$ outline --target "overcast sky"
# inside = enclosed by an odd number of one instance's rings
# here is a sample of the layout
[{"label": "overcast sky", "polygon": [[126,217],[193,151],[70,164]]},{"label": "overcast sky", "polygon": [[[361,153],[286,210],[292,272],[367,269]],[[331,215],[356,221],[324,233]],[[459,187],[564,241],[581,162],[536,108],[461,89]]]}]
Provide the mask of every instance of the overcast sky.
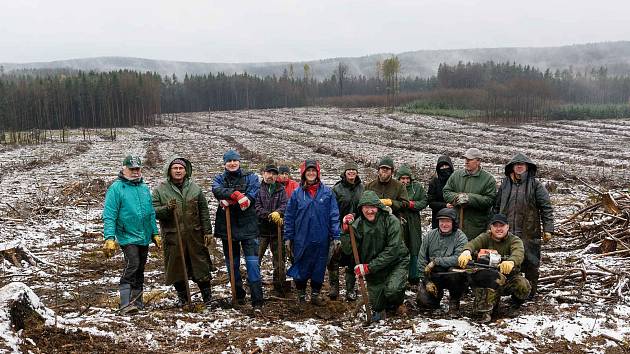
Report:
[{"label": "overcast sky", "polygon": [[413,0],[407,1],[365,0],[361,1],[323,0],[302,1],[270,0],[175,1],[171,0],[81,0],[11,0],[0,3],[0,62],[26,62],[102,56],[125,56],[184,61],[225,62],[297,61],[335,57],[360,56],[378,53],[397,53],[422,49],[444,49],[527,46],[551,46],[606,41],[630,40],[630,0],[577,1],[573,0]]}]

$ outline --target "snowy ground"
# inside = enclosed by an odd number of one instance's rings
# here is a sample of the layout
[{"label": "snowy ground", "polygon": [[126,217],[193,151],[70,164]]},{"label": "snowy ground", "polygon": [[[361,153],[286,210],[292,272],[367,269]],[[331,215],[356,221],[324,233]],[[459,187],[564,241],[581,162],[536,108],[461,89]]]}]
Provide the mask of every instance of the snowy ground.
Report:
[{"label": "snowy ground", "polygon": [[[146,311],[133,317],[116,316],[117,284],[122,262],[121,251],[111,260],[101,254],[102,235],[101,210],[105,188],[114,178],[125,154],[159,153],[157,164],[144,170],[145,179],[152,188],[163,178],[161,159],[180,152],[192,160],[195,179],[207,193],[213,218],[217,202],[210,194],[210,178],[222,171],[221,154],[231,146],[239,149],[248,167],[257,171],[267,162],[286,163],[296,168],[305,157],[321,160],[325,183],[332,185],[338,178],[339,170],[347,158],[359,162],[363,180],[374,177],[374,164],[382,154],[391,154],[397,163],[409,162],[426,186],[440,153],[450,153],[458,169],[464,165],[459,157],[467,147],[478,147],[488,156],[483,166],[499,179],[504,164],[518,151],[524,152],[539,164],[541,178],[555,187],[552,199],[560,221],[589,203],[590,190],[572,178],[575,174],[601,189],[626,187],[630,152],[630,120],[559,122],[520,126],[500,126],[443,118],[399,113],[387,114],[374,110],[307,109],[269,110],[180,114],[176,121],[167,120],[162,126],[119,130],[115,143],[95,134],[88,143],[78,131],[65,143],[50,142],[42,145],[19,147],[0,146],[0,195],[0,242],[19,240],[45,263],[15,267],[5,260],[0,269],[0,286],[17,280],[29,285],[45,305],[56,313],[56,325],[19,332],[17,350],[37,352],[156,352],[251,352],[258,349],[264,352],[433,352],[437,353],[620,352],[630,342],[630,298],[619,298],[607,288],[612,283],[592,280],[570,286],[546,286],[536,300],[527,304],[518,318],[501,318],[488,325],[480,325],[466,317],[450,320],[440,311],[432,313],[415,309],[413,291],[407,291],[408,317],[394,317],[366,328],[355,314],[355,304],[332,300],[324,307],[298,306],[294,299],[269,298],[262,316],[255,316],[249,304],[235,310],[226,305],[229,287],[219,248],[212,251],[219,267],[213,278],[215,307],[206,313],[200,308],[186,313],[174,308],[174,292],[163,284],[162,257],[152,249],[146,273]],[[560,274],[568,268],[594,269],[596,265],[626,271],[630,263],[627,257],[586,257],[560,237],[544,248],[542,275]],[[263,274],[267,282],[271,280],[270,255],[265,256]],[[2,335],[0,352],[16,350]],[[463,305],[465,315],[470,312],[470,298]],[[558,301],[569,297],[580,301]],[[193,299],[200,302],[198,293]]]}]

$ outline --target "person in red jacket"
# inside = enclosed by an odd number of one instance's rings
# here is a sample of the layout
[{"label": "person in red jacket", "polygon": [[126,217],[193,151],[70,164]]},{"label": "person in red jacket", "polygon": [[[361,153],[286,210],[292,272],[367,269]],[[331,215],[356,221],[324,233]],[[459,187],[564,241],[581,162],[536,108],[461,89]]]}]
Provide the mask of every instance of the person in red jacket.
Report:
[{"label": "person in red jacket", "polygon": [[279,174],[276,181],[284,185],[287,196],[287,200],[290,198],[294,190],[299,187],[299,183],[291,179],[290,172],[290,168],[285,165],[279,165]]}]

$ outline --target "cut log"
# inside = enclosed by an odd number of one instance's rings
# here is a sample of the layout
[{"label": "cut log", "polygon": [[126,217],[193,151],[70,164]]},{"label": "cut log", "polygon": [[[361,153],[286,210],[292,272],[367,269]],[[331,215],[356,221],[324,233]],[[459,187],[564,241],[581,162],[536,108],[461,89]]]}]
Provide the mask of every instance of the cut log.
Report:
[{"label": "cut log", "polygon": [[54,265],[36,256],[25,246],[19,241],[11,241],[9,242],[0,243],[0,262],[6,260],[14,266],[17,267],[22,267],[22,261],[26,262],[32,266],[36,266],[40,264],[52,266]]}]

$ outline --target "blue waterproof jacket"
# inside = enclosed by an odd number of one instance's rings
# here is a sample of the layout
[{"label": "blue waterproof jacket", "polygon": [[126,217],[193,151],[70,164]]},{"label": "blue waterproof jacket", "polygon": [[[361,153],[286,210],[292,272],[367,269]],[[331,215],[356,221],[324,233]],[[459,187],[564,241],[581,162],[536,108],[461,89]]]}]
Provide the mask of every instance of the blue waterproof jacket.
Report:
[{"label": "blue waterproof jacket", "polygon": [[293,241],[293,249],[294,261],[287,274],[299,281],[310,279],[315,282],[323,283],[326,266],[328,261],[329,243],[331,239],[339,239],[340,232],[339,211],[335,196],[330,188],[321,183],[314,198],[302,187],[295,190],[288,203],[284,220],[284,239]]},{"label": "blue waterproof jacket", "polygon": [[155,213],[152,203],[151,193],[147,184],[141,179],[137,181],[131,181],[127,179],[120,173],[118,178],[108,189],[106,193],[103,212],[104,232],[105,239],[116,239],[118,243],[122,246],[130,244],[146,246],[151,242],[153,235],[158,234]]}]

